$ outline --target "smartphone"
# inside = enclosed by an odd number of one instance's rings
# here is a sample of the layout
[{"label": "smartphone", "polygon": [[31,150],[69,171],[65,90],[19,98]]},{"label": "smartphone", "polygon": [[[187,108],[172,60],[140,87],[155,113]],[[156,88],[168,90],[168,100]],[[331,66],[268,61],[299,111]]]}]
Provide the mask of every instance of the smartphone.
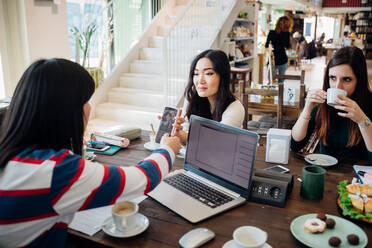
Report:
[{"label": "smartphone", "polygon": [[163,112],[162,119],[161,119],[159,127],[155,140],[156,143],[160,143],[160,141],[162,137],[165,133],[167,133],[171,134],[176,115],[177,115],[178,110],[174,108],[169,107],[165,107]]},{"label": "smartphone", "polygon": [[109,149],[110,147],[110,146],[102,144],[90,143],[87,146],[87,147],[89,150],[100,151],[105,151]]},{"label": "smartphone", "polygon": [[265,170],[277,172],[282,173],[287,173],[291,170],[283,166],[279,165],[276,165],[271,167],[265,168]]}]

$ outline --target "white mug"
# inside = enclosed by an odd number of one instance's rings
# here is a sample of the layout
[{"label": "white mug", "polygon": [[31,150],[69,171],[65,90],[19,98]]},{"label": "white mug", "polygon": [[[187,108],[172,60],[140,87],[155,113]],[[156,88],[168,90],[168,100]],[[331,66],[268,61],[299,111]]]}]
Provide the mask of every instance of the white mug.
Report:
[{"label": "white mug", "polygon": [[328,88],[327,93],[327,104],[334,107],[334,106],[338,105],[335,102],[335,100],[341,100],[336,96],[338,95],[342,95],[346,96],[347,94],[347,92],[341,89],[335,88]]},{"label": "white mug", "polygon": [[116,227],[119,231],[124,231],[131,228],[135,226],[136,222],[136,215],[138,211],[138,204],[129,201],[125,201],[125,202],[116,203],[112,208],[112,215],[114,223]]},{"label": "white mug", "polygon": [[150,143],[155,143],[156,135],[156,133],[152,133],[152,131],[149,135],[150,141]]},{"label": "white mug", "polygon": [[264,246],[267,240],[267,233],[259,228],[252,226],[242,226],[238,228],[233,232],[233,237],[235,244],[237,248],[260,248]]}]

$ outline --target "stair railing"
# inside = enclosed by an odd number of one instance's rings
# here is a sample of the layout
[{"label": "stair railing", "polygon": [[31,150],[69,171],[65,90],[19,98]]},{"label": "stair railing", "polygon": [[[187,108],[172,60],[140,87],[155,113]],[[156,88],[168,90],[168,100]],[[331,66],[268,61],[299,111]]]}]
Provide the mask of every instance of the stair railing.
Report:
[{"label": "stair railing", "polygon": [[163,72],[165,83],[164,92],[167,100],[166,101],[167,106],[177,106],[183,97],[183,93],[189,78],[189,69],[191,61],[196,55],[204,50],[209,49],[211,45],[218,35],[219,31],[228,15],[237,0],[190,0],[186,7],[179,12],[181,13],[175,13],[177,16],[165,34],[162,46],[164,68]]}]

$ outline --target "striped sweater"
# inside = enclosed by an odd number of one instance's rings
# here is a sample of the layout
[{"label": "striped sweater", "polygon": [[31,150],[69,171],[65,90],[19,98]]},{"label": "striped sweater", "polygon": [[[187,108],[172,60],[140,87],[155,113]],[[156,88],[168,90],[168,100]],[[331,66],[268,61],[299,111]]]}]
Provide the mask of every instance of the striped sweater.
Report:
[{"label": "striped sweater", "polygon": [[126,199],[130,199],[149,192],[167,175],[175,158],[174,152],[168,147],[164,147],[156,150],[148,157],[136,165],[130,167],[110,166],[85,160],[66,149],[58,151],[50,149],[37,150],[33,148],[28,148],[9,161],[5,168],[0,173],[0,247],[64,247],[66,242],[68,225],[72,221],[75,212],[112,204]]}]

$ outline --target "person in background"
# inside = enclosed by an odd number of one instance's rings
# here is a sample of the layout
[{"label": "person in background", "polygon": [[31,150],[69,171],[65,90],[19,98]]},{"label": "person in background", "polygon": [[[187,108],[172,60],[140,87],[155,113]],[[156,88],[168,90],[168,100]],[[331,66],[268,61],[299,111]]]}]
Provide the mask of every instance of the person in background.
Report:
[{"label": "person in background", "polygon": [[[235,98],[230,89],[230,64],[227,56],[223,51],[217,50],[206,50],[195,57],[191,64],[189,74],[188,83],[185,90],[185,102],[182,112],[186,116],[176,118],[174,126],[177,135],[183,144],[187,143],[188,129],[186,120],[190,120],[190,115],[195,115],[220,122],[229,125],[240,128],[242,126],[245,114],[244,108],[241,102]],[[183,130],[182,124],[186,123],[185,130]]]},{"label": "person in background", "polygon": [[[276,24],[275,30],[270,30],[266,42],[265,47],[268,48],[270,43],[272,44],[273,48],[275,63],[275,70],[278,70],[279,74],[284,74],[288,66],[288,58],[286,54],[286,49],[291,48],[290,39],[290,34],[292,31],[293,21],[290,17],[286,16],[281,16],[278,20]],[[279,82],[283,82],[285,80],[280,79]]]},{"label": "person in background", "polygon": [[161,141],[161,147],[136,165],[131,167],[110,166],[86,160],[82,157],[83,149],[83,135],[90,113],[90,106],[88,102],[94,91],[95,87],[93,79],[85,69],[76,63],[63,59],[42,59],[31,64],[22,76],[17,86],[0,131],[0,247],[65,247],[68,226],[76,212],[112,204],[148,193],[167,175],[180,148],[179,138],[164,136]]},{"label": "person in background", "polygon": [[325,33],[323,32],[319,38],[316,43],[316,50],[318,51],[319,55],[319,56],[323,56],[324,54],[324,50],[323,45],[325,41]]},{"label": "person in background", "polygon": [[[372,161],[372,127],[371,123],[372,113],[372,103],[371,105],[372,94],[369,89],[366,61],[362,51],[356,47],[344,47],[337,51],[330,60],[326,68],[324,78],[323,89],[313,89],[308,92],[306,100],[305,106],[297,121],[292,129],[291,149],[297,152],[305,146],[311,135],[314,131],[320,142],[320,152],[334,156],[341,156]],[[336,100],[337,105],[334,108],[326,104],[327,88],[338,88],[347,92],[347,96],[337,95],[340,100]]]}]

